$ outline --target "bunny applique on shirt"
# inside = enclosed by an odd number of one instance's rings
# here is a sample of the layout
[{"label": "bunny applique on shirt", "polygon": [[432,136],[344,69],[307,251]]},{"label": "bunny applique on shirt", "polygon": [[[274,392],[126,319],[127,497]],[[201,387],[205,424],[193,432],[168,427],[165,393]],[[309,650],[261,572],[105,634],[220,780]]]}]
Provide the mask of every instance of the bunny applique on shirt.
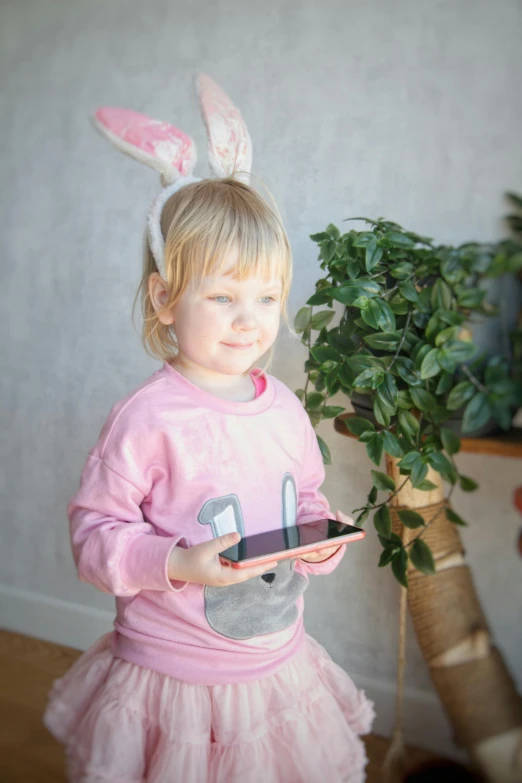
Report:
[{"label": "bunny applique on shirt", "polygon": [[[298,617],[297,601],[307,588],[308,580],[295,570],[295,560],[282,560],[273,571],[243,582],[223,587],[205,586],[205,613],[210,626],[218,633],[231,639],[242,640],[283,630],[295,623]],[[238,532],[242,537],[240,542],[235,546],[243,556],[248,556],[244,521],[241,506],[237,495],[232,494],[220,498],[209,500],[203,507],[197,519],[202,525],[210,524],[214,539],[231,532]],[[282,479],[282,530],[286,543],[292,545],[298,534],[296,525],[297,497],[295,479],[288,472]]]}]

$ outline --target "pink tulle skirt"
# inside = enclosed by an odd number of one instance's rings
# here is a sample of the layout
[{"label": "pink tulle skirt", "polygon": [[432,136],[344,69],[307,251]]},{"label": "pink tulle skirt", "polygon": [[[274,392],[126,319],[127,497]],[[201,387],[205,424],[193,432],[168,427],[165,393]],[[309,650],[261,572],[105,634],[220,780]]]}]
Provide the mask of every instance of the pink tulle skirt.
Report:
[{"label": "pink tulle skirt", "polygon": [[249,683],[211,686],[188,684],[112,656],[112,632],[103,637],[77,660],[65,676],[54,683],[43,721],[52,734],[65,745],[68,780],[72,783],[345,783],[362,783],[367,760],[364,745],[358,735],[369,732],[373,718],[373,705],[317,642],[309,636],[297,655],[273,674]]}]

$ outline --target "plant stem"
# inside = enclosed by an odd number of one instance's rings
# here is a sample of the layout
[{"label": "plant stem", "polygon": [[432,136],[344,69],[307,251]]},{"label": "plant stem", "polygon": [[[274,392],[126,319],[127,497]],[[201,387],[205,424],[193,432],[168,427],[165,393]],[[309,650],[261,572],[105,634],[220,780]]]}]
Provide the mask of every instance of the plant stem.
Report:
[{"label": "plant stem", "polygon": [[399,355],[404,342],[406,333],[408,329],[411,318],[411,306],[408,311],[406,323],[404,327],[400,342],[397,350],[395,354],[391,363],[388,368],[388,372],[390,371]]},{"label": "plant stem", "polygon": [[385,505],[390,502],[391,499],[401,491],[406,484],[407,482],[411,480],[411,476],[407,476],[402,484],[390,495],[385,503],[379,505]]},{"label": "plant stem", "polygon": [[487,393],[487,389],[471,372],[467,366],[468,365],[462,364],[461,368],[464,373],[470,381],[477,389],[483,393]]},{"label": "plant stem", "polygon": [[393,287],[385,292],[385,293],[378,297],[383,299],[387,296],[392,293],[399,288],[399,285],[398,284]]}]

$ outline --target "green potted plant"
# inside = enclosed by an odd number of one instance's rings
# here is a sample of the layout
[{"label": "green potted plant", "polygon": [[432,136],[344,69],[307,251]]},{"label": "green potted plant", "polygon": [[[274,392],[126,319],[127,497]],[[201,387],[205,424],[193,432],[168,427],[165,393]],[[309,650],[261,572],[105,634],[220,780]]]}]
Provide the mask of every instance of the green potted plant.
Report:
[{"label": "green potted plant", "polygon": [[[305,363],[306,384],[296,391],[316,428],[322,419],[333,419],[346,411],[344,406],[328,404],[340,391],[349,397],[358,416],[343,421],[365,446],[371,460],[378,468],[384,452],[399,460],[400,474],[419,491],[435,488],[426,478],[429,465],[450,485],[448,500],[457,482],[467,492],[476,488],[475,481],[459,473],[453,457],[460,447],[459,433],[478,435],[497,427],[509,430],[515,408],[521,403],[521,387],[508,356],[483,354],[472,340],[473,319],[494,315],[496,310],[487,300],[484,281],[522,269],[522,243],[516,238],[494,243],[467,243],[457,247],[437,244],[386,219],[350,218],[366,222],[364,230],[351,229],[344,234],[333,224],[310,238],[318,244],[322,277],[316,282],[316,290],[295,318],[295,328],[310,353]],[[392,477],[372,469],[372,487],[364,507],[358,509],[357,524],[362,525],[371,512],[384,549],[379,566],[391,564],[396,578],[405,585],[408,561],[427,574],[433,572],[433,559],[420,531],[408,553],[392,530],[388,501],[377,503],[378,491],[398,492]],[[400,522],[408,528],[424,527],[423,519],[415,511],[400,511]],[[446,517],[457,525],[466,523],[447,506]],[[327,444],[318,436],[325,463],[332,461]],[[511,193],[511,202],[520,209],[522,198]]]}]

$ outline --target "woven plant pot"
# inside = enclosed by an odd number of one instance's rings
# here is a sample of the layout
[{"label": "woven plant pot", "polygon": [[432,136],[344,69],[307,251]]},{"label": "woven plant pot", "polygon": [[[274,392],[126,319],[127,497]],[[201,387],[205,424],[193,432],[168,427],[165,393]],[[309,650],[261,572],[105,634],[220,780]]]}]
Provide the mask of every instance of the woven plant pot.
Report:
[{"label": "woven plant pot", "polygon": [[[422,516],[427,524],[434,520],[423,536],[432,551],[436,567],[436,574],[426,575],[409,566],[407,600],[415,631],[423,656],[427,663],[433,683],[453,727],[456,743],[464,747],[485,776],[495,783],[520,783],[522,779],[522,702],[500,653],[492,644],[490,631],[475,590],[471,573],[464,560],[464,552],[457,528],[446,519],[443,486],[439,475],[431,469],[427,477],[438,487],[428,493],[413,489],[409,483],[391,501],[391,512],[394,532],[401,534],[406,546],[420,531],[403,528],[397,513],[403,508],[413,509]],[[387,472],[399,484],[401,479],[396,459],[387,456]]]}]

